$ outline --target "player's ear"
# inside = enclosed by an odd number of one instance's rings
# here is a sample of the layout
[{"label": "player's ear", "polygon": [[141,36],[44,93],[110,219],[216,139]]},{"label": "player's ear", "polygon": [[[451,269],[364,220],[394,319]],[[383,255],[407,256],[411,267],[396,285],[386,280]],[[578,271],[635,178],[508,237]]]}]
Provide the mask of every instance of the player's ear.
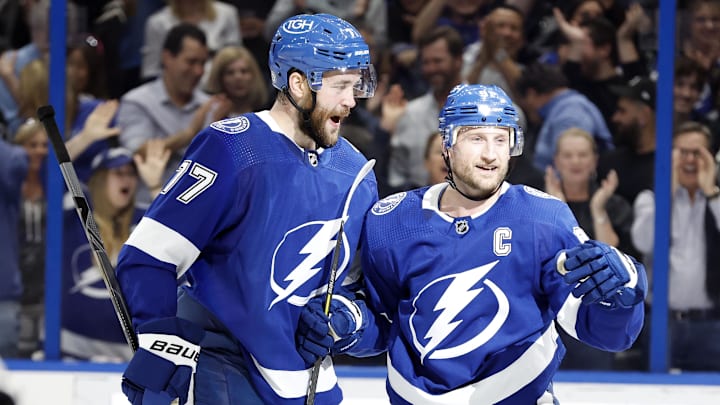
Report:
[{"label": "player's ear", "polygon": [[288,78],[288,83],[289,91],[296,101],[297,100],[301,99],[305,93],[305,92],[309,90],[305,76],[301,73],[296,71],[292,72]]}]

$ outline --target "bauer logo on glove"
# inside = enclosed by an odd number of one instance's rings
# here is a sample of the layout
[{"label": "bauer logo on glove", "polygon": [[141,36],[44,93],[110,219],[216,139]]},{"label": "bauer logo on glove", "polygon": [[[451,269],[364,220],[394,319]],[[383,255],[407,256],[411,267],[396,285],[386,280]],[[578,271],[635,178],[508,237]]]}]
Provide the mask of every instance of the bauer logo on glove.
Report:
[{"label": "bauer logo on glove", "polygon": [[[197,362],[199,359],[199,350],[197,350],[198,345],[193,345],[189,346],[184,344],[172,343],[162,339],[158,339],[150,343],[149,350],[174,355],[178,355],[184,358]],[[157,355],[163,357],[161,353]]]}]

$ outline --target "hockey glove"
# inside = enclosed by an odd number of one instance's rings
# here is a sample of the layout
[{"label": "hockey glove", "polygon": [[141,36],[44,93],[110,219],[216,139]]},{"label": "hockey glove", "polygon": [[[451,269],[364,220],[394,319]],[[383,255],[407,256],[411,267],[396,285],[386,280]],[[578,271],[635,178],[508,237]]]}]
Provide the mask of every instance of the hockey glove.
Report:
[{"label": "hockey glove", "polygon": [[631,257],[622,253],[615,248],[598,241],[590,240],[578,246],[559,253],[556,267],[568,284],[577,284],[571,293],[576,297],[581,297],[584,304],[598,303],[611,308],[619,307],[629,308],[644,300],[647,289],[647,278],[643,266]]},{"label": "hockey glove", "polygon": [[150,405],[160,404],[156,398],[165,398],[164,404],[167,405],[171,399],[180,398],[180,404],[186,404],[193,386],[194,374],[200,351],[199,344],[204,335],[204,330],[192,322],[179,318],[163,318],[145,323],[138,328],[139,348],[129,363],[123,375],[122,390],[133,405]]},{"label": "hockey glove", "polygon": [[341,295],[333,295],[329,316],[324,313],[323,309],[325,297],[315,297],[308,302],[301,313],[296,334],[296,342],[298,351],[307,364],[313,364],[316,360],[329,354],[334,355],[343,353],[353,347],[359,340],[368,322],[367,305],[361,300],[353,300]]}]

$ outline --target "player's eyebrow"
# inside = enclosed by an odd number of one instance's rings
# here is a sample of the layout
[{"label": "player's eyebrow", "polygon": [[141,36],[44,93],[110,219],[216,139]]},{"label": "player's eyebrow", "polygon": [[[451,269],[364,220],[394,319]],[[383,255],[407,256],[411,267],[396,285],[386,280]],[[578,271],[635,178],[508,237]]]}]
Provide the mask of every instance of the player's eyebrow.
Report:
[{"label": "player's eyebrow", "polygon": [[331,78],[331,85],[353,85],[359,81],[360,79],[355,80],[347,79],[338,79],[332,80]]}]

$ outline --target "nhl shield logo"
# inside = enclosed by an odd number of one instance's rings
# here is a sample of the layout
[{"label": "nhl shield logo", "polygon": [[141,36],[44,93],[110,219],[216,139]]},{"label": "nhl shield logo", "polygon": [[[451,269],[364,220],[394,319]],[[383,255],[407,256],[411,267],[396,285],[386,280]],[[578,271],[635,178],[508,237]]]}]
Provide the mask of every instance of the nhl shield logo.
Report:
[{"label": "nhl shield logo", "polygon": [[462,235],[466,234],[469,230],[469,224],[467,220],[459,220],[455,222],[455,229],[457,234]]},{"label": "nhl shield logo", "polygon": [[309,162],[312,167],[317,167],[318,165],[318,155],[314,152],[308,152],[308,158]]}]

